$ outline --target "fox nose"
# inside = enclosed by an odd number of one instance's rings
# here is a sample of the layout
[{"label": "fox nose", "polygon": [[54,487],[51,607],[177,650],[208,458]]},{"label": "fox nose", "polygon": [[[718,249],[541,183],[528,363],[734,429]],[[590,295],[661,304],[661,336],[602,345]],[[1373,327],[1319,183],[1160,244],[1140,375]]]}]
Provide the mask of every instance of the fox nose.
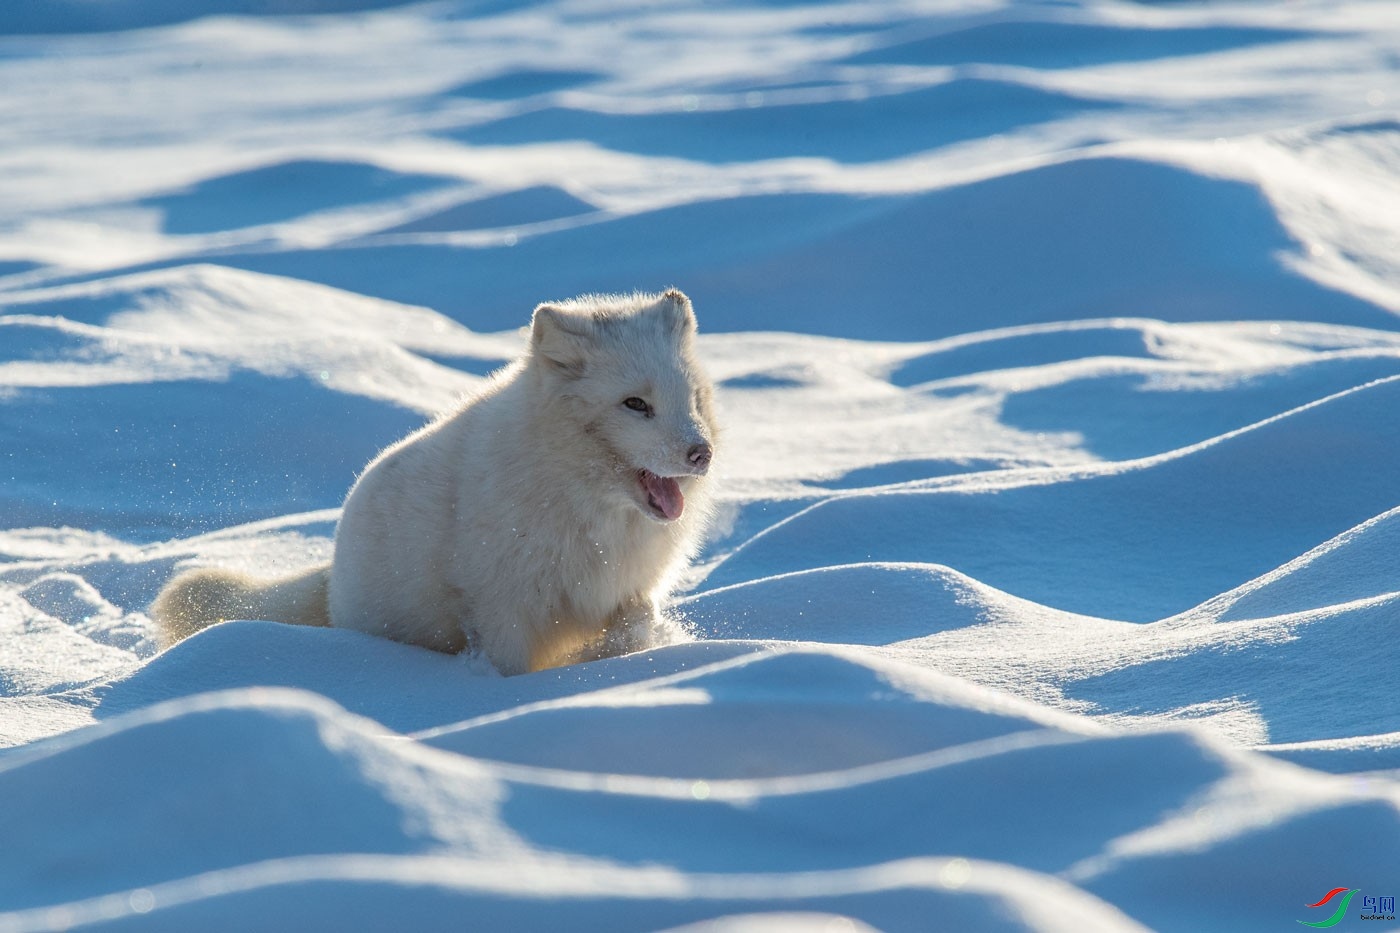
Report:
[{"label": "fox nose", "polygon": [[700,443],[691,447],[687,456],[688,462],[697,473],[703,473],[707,471],[712,457],[712,447],[706,443]]}]

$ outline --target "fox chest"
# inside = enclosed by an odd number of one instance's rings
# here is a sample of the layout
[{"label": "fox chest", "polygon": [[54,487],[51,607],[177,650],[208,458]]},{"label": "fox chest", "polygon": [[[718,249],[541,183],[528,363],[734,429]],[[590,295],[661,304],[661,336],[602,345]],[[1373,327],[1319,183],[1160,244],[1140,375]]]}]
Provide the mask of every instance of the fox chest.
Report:
[{"label": "fox chest", "polygon": [[476,603],[514,603],[517,612],[559,616],[590,627],[602,624],[628,599],[649,592],[655,581],[645,554],[630,540],[624,544],[586,537],[564,538],[531,530],[513,529],[504,540],[480,540],[469,546],[458,545],[446,573],[453,596],[463,603],[462,609],[468,612]]}]

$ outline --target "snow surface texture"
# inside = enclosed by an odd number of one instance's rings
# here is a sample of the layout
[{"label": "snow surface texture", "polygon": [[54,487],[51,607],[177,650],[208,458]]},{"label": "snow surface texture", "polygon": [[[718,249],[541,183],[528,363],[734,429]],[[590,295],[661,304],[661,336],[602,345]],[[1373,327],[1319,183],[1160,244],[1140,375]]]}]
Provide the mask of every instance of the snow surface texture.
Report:
[{"label": "snow surface texture", "polygon": [[[1336,886],[1400,894],[1400,6],[1373,2],[1253,4],[806,2],[558,0],[406,4],[372,0],[65,0],[0,4],[0,810],[0,930],[171,930],[1278,930],[1325,918],[1305,907]],[[694,297],[725,417],[723,520],[677,603],[695,639],[616,659],[503,680],[479,659],[443,656],[347,632],[230,621],[158,656],[144,607],[177,568],[207,563],[272,574],[327,560],[339,502],[362,464],[517,352],[530,307],[542,299],[677,285]]]}]

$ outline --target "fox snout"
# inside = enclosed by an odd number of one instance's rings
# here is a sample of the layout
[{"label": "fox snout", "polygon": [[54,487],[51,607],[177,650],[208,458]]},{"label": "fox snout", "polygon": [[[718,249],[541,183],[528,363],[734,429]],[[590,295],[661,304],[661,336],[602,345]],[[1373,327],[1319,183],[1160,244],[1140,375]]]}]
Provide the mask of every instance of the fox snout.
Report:
[{"label": "fox snout", "polygon": [[693,473],[703,475],[708,471],[714,450],[709,443],[702,442],[692,445],[687,454],[687,461]]}]

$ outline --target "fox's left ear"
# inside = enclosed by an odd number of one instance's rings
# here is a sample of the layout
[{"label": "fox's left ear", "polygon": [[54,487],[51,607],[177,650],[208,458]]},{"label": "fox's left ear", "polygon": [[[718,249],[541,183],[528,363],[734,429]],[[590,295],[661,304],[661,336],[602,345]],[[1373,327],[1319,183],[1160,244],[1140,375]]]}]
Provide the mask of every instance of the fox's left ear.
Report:
[{"label": "fox's left ear", "polygon": [[531,347],[533,353],[570,378],[582,377],[596,326],[592,316],[568,311],[552,304],[541,304],[534,311],[531,327]]},{"label": "fox's left ear", "polygon": [[659,306],[659,311],[670,324],[674,333],[694,333],[697,327],[696,320],[690,299],[678,289],[673,288],[666,291],[662,296]]}]

